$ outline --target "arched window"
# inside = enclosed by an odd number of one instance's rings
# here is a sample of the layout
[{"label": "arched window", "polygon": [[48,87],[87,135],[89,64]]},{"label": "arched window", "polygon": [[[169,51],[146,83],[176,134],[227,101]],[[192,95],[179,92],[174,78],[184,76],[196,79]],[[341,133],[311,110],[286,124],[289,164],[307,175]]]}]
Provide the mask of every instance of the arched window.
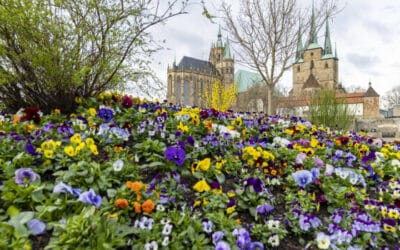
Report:
[{"label": "arched window", "polygon": [[325,64],[325,68],[328,68],[329,66],[327,62]]},{"label": "arched window", "polygon": [[184,105],[189,105],[189,77],[186,76],[184,82]]},{"label": "arched window", "polygon": [[297,66],[297,71],[300,72],[300,65]]},{"label": "arched window", "polygon": [[315,61],[311,60],[310,65],[310,69],[313,69],[314,67],[314,62]]},{"label": "arched window", "polygon": [[182,77],[178,76],[176,81],[175,84],[175,92],[176,100],[176,104],[180,104],[181,100],[181,78]]},{"label": "arched window", "polygon": [[168,78],[167,94],[167,99],[170,99],[173,94],[174,90],[173,92],[172,79],[172,75],[169,75]]}]

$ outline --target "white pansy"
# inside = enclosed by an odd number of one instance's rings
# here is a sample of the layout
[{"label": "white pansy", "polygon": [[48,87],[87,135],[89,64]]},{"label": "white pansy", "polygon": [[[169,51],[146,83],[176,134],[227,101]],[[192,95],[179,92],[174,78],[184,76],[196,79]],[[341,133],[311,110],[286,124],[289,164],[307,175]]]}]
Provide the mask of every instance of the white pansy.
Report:
[{"label": "white pansy", "polygon": [[124,166],[124,164],[123,160],[119,159],[117,160],[113,163],[113,168],[115,172],[118,172],[122,170]]}]

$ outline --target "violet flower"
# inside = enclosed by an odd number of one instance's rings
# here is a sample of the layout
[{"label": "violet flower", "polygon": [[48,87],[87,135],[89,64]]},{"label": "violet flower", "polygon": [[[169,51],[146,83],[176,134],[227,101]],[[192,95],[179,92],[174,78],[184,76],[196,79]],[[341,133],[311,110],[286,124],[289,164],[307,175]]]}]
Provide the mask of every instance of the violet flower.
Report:
[{"label": "violet flower", "polygon": [[179,166],[183,165],[186,155],[185,151],[180,147],[172,146],[171,146],[167,148],[165,152],[165,156],[167,160],[175,162],[176,165]]},{"label": "violet flower", "polygon": [[31,219],[27,224],[29,229],[31,230],[33,235],[39,235],[45,232],[46,226],[47,225],[43,222],[37,219]]},{"label": "violet flower", "polygon": [[15,182],[18,184],[24,184],[25,182],[26,181],[31,182],[37,179],[40,179],[40,176],[34,172],[33,171],[31,168],[21,168],[15,171],[15,173],[16,179],[15,177]]},{"label": "violet flower", "polygon": [[218,243],[216,245],[215,250],[231,250],[231,249],[229,245],[229,244],[224,241],[218,241]]},{"label": "violet flower", "polygon": [[262,204],[258,206],[257,206],[256,210],[258,214],[261,214],[268,213],[274,210],[274,207],[267,203],[263,203],[265,204]]},{"label": "violet flower", "polygon": [[55,185],[53,189],[53,193],[69,193],[75,196],[79,196],[81,191],[81,190],[76,188],[72,188],[71,186],[66,184],[62,182],[61,182],[56,185]]},{"label": "violet flower", "polygon": [[218,242],[222,240],[221,239],[225,236],[224,232],[220,231],[216,231],[218,232],[214,232],[212,235],[212,240],[214,245],[217,245]]},{"label": "violet flower", "polygon": [[102,202],[101,197],[100,195],[96,195],[92,188],[88,191],[84,192],[80,194],[78,200],[86,204],[89,204],[94,205],[98,208],[99,208]]},{"label": "violet flower", "polygon": [[306,170],[301,170],[292,174],[293,179],[294,179],[299,186],[304,189],[305,187],[313,181],[313,175],[310,171]]},{"label": "violet flower", "polygon": [[113,110],[109,108],[102,108],[98,110],[97,115],[106,123],[110,122],[113,117]]}]

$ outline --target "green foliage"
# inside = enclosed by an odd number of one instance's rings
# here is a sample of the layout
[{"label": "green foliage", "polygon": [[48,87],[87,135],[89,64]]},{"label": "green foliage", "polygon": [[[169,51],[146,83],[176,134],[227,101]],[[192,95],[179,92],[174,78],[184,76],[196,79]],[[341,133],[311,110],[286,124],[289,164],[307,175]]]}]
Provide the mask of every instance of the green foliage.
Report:
[{"label": "green foliage", "polygon": [[332,90],[322,90],[315,95],[311,97],[311,100],[309,108],[310,116],[312,123],[318,125],[323,125],[327,127],[344,129],[348,129],[351,127],[354,117],[349,107],[343,99],[336,98],[336,93]]},{"label": "green foliage", "polygon": [[138,92],[142,91],[151,96],[155,91],[154,87],[141,83],[152,74],[149,61],[153,53],[161,48],[147,31],[150,27],[163,22],[172,17],[183,13],[188,1],[174,1],[165,5],[161,8],[158,0],[147,1],[123,0],[119,1],[105,0],[50,1],[30,0],[3,0],[0,5],[0,100],[8,109],[16,111],[22,107],[31,106],[39,106],[42,111],[48,112],[55,108],[59,108],[64,113],[73,112],[77,105],[74,101],[76,97],[88,98],[110,89],[120,90],[126,87],[122,83],[133,82]]}]

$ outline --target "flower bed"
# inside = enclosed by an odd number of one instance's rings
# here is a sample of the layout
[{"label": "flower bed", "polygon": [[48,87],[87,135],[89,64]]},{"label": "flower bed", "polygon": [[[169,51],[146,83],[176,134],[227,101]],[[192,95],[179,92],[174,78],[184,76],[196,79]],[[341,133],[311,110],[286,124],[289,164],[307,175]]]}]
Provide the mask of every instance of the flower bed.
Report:
[{"label": "flower bed", "polygon": [[335,131],[315,126],[299,118],[287,118],[257,114],[239,113],[176,107],[167,103],[150,103],[126,96],[103,95],[96,99],[91,99],[82,103],[76,114],[67,117],[56,110],[51,114],[42,116],[37,108],[28,108],[14,115],[4,114],[0,117],[0,249],[159,249],[263,249],[278,247],[282,249],[364,249],[399,248],[398,241],[400,233],[400,153],[396,144],[388,144],[377,138],[346,131]]}]

